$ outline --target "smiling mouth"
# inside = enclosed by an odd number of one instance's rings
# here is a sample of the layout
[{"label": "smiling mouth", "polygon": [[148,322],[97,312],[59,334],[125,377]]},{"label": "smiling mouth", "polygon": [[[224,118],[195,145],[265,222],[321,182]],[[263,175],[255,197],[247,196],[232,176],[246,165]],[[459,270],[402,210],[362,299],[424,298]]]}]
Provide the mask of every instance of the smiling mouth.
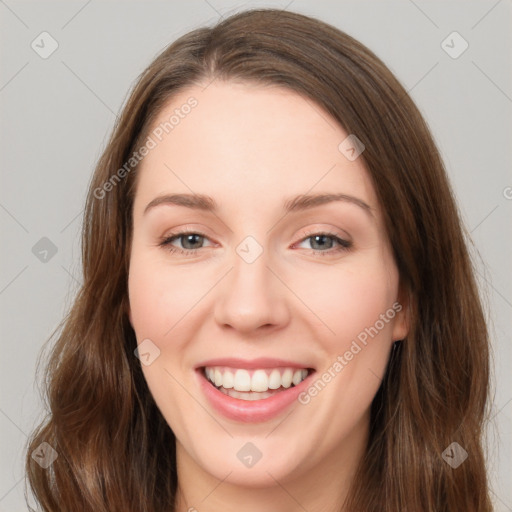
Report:
[{"label": "smiling mouth", "polygon": [[283,367],[263,369],[242,369],[220,366],[207,366],[200,369],[203,376],[210,384],[222,393],[233,398],[249,401],[263,400],[294,387],[300,383],[315,371],[313,368],[299,368]]}]

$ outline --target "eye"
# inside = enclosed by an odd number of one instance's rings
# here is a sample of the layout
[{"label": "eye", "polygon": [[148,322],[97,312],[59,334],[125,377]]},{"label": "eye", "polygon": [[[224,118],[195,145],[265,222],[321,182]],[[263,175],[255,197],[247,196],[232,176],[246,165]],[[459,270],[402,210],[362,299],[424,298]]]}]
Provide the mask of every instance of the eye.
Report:
[{"label": "eye", "polygon": [[[177,253],[185,255],[192,255],[196,254],[198,249],[202,248],[201,245],[204,241],[209,239],[203,234],[198,232],[185,230],[175,234],[171,234],[170,236],[164,238],[159,244],[160,247],[163,247],[171,253]],[[176,241],[180,241],[183,248],[173,246],[172,244]]]},{"label": "eye", "polygon": [[[158,245],[172,253],[176,253],[188,256],[196,255],[199,249],[204,248],[203,244],[205,240],[209,240],[207,236],[199,232],[185,230],[171,235],[161,240]],[[310,241],[310,249],[316,255],[322,256],[349,250],[352,246],[352,242],[344,239],[334,233],[324,232],[313,233],[306,233],[299,244]],[[182,248],[172,245],[177,241],[181,242]]]},{"label": "eye", "polygon": [[348,249],[352,248],[352,242],[344,239],[334,233],[324,232],[319,232],[317,233],[306,233],[307,236],[304,237],[299,244],[309,241],[312,250],[315,255],[323,256],[350,250]]}]

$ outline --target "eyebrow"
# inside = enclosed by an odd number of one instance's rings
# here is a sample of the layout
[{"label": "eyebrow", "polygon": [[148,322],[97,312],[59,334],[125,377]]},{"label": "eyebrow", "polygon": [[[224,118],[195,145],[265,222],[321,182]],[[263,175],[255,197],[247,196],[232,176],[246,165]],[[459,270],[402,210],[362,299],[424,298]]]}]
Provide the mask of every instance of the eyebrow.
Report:
[{"label": "eyebrow", "polygon": [[[293,212],[302,211],[322,205],[334,202],[344,202],[353,204],[359,207],[372,217],[374,217],[373,208],[361,199],[347,194],[337,193],[339,194],[324,194],[300,195],[286,200],[283,206],[286,212]],[[157,197],[150,202],[146,207],[144,211],[144,215],[150,210],[161,205],[174,205],[181,206],[192,209],[196,209],[204,211],[214,212],[218,212],[218,206],[215,200],[206,194],[170,194]]]}]

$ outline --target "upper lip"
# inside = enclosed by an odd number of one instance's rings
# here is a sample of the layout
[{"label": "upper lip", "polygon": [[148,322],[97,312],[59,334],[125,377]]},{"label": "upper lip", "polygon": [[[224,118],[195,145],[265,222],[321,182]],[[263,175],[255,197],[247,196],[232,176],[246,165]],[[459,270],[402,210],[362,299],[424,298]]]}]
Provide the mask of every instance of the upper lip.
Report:
[{"label": "upper lip", "polygon": [[217,358],[204,361],[196,365],[196,369],[206,367],[225,366],[240,369],[249,369],[285,367],[296,368],[312,368],[311,365],[301,363],[282,359],[264,357],[253,359],[250,360],[239,358]]}]

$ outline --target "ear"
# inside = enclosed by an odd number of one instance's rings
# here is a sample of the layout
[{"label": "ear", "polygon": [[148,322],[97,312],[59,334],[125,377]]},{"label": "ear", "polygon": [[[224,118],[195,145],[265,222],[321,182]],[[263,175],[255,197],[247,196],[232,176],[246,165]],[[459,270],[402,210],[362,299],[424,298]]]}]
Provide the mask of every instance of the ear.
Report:
[{"label": "ear", "polygon": [[403,340],[408,335],[410,327],[411,299],[409,290],[400,284],[397,300],[393,306],[393,309],[397,312],[394,321],[392,335],[392,340],[394,341]]}]

